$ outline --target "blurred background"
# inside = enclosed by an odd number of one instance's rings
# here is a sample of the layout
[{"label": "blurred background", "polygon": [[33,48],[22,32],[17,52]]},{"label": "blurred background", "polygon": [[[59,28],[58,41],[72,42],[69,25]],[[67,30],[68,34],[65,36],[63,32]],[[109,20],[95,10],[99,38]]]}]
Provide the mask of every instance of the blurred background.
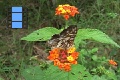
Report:
[{"label": "blurred background", "polygon": [[[0,0],[0,78],[4,80],[22,80],[20,73],[21,70],[30,66],[37,64],[37,61],[35,64],[35,61],[29,61],[30,57],[34,55],[33,49],[33,45],[37,43],[38,44],[37,42],[33,42],[21,41],[20,39],[23,37],[36,30],[45,27],[54,27],[59,29],[63,26],[65,25],[63,18],[59,18],[58,16],[55,16],[55,8],[60,4],[69,4],[77,7],[80,13],[81,14],[77,15],[72,19],[71,18],[71,22],[76,23],[78,26],[78,28],[89,28],[98,29],[104,32],[105,33],[117,43],[120,45],[120,0]],[[22,6],[27,8],[28,10],[28,29],[8,29],[6,28],[7,14],[7,8],[13,6]],[[113,46],[95,42],[93,41],[87,41],[85,46],[90,49],[96,47],[96,45],[99,49],[99,51],[98,53],[104,56],[109,57],[110,57],[117,60],[118,62],[120,59],[120,49],[117,48]],[[44,50],[48,47],[44,46],[45,42],[39,42],[41,51],[42,50]],[[71,24],[73,23],[68,23]]]}]

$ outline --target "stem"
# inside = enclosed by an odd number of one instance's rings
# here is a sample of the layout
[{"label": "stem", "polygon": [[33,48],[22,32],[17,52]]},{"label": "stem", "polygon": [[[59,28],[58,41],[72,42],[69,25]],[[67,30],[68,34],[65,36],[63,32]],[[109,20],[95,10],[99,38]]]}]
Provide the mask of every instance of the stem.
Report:
[{"label": "stem", "polygon": [[65,23],[65,30],[68,26],[68,20],[66,20]]},{"label": "stem", "polygon": [[69,71],[68,73],[68,80],[69,80]]}]

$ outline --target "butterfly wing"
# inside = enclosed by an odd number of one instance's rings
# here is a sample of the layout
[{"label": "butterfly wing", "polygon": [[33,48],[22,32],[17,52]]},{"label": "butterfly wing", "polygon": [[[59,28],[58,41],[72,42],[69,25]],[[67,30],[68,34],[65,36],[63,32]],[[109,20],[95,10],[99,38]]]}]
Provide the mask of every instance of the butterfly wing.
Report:
[{"label": "butterfly wing", "polygon": [[76,25],[72,25],[70,26],[66,29],[63,30],[60,34],[54,35],[52,36],[51,40],[48,41],[48,44],[51,45],[51,48],[59,48],[57,47],[61,48],[66,49],[73,46],[74,44],[74,39],[76,35],[77,31],[77,26]]}]

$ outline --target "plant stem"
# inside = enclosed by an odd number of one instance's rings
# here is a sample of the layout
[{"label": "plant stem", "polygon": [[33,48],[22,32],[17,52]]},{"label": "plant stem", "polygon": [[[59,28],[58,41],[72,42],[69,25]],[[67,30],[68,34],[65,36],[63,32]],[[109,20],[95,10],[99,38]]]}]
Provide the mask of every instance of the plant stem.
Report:
[{"label": "plant stem", "polygon": [[68,73],[68,80],[69,80],[69,71]]},{"label": "plant stem", "polygon": [[65,23],[65,30],[68,26],[68,20],[66,20]]}]

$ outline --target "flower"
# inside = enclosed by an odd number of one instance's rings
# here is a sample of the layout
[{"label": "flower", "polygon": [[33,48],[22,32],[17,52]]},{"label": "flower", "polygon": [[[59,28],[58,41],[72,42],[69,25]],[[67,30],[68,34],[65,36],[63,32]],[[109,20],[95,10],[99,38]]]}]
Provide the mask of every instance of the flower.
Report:
[{"label": "flower", "polygon": [[51,56],[48,56],[48,59],[53,60],[57,58],[58,58],[59,54],[57,53],[59,53],[59,49],[56,48],[54,49],[53,50],[49,52]]},{"label": "flower", "polygon": [[79,54],[78,52],[74,52],[70,55],[75,59],[77,59]]},{"label": "flower", "polygon": [[70,71],[71,70],[71,66],[70,63],[65,63],[64,70],[66,71]]},{"label": "flower", "polygon": [[66,5],[60,5],[56,8],[55,15],[62,15],[67,21],[70,17],[70,16],[74,17],[76,15],[74,14],[79,14],[78,10],[79,9],[74,6],[70,6],[69,4],[64,4]]},{"label": "flower", "polygon": [[115,61],[111,59],[110,61],[109,59],[109,64],[114,65],[112,66],[117,66],[117,62],[115,62]]},{"label": "flower", "polygon": [[75,50],[75,47],[70,47],[67,51],[67,53],[71,53],[75,52],[76,48]]},{"label": "flower", "polygon": [[68,50],[60,48],[55,48],[50,51],[49,50],[50,55],[48,57],[49,60],[53,61],[55,66],[58,66],[60,70],[70,71],[71,69],[71,64],[77,64],[77,60],[79,53],[77,52],[75,52],[75,47],[70,47],[72,48],[66,49]]},{"label": "flower", "polygon": [[70,63],[71,62],[75,60],[72,56],[68,56],[67,59]]}]

